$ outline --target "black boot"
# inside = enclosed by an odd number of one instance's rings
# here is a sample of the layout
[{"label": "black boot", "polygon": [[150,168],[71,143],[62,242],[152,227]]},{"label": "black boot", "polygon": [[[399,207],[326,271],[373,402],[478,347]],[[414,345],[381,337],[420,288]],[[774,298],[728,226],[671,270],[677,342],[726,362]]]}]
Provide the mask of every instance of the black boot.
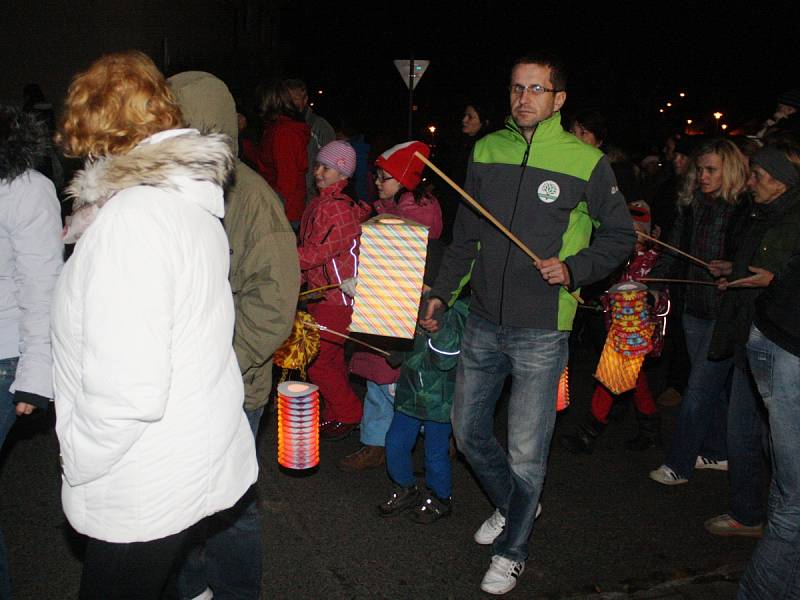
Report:
[{"label": "black boot", "polygon": [[662,445],[660,416],[656,413],[649,415],[645,415],[637,411],[638,431],[637,435],[625,442],[626,448],[633,451],[641,451]]},{"label": "black boot", "polygon": [[561,442],[564,447],[571,452],[576,454],[581,453],[591,454],[595,443],[598,436],[603,432],[605,425],[590,415],[587,420],[577,427],[573,434],[569,435],[565,435],[561,437]]}]

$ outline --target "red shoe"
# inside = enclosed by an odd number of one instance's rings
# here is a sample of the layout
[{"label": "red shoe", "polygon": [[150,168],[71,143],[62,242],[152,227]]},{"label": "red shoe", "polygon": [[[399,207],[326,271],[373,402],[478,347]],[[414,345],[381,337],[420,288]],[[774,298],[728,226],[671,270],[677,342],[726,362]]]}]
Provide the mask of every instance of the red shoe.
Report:
[{"label": "red shoe", "polygon": [[334,441],[343,439],[349,435],[352,431],[358,427],[359,423],[345,423],[338,421],[325,421],[320,426],[320,438],[327,440]]}]

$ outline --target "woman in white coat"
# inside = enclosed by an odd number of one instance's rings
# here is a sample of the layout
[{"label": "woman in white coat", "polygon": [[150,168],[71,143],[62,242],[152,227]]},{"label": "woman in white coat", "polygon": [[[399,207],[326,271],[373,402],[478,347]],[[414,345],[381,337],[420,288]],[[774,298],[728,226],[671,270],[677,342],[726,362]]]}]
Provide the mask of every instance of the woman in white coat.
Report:
[{"label": "woman in white coat", "polygon": [[242,409],[243,385],[232,346],[234,307],[228,280],[229,248],[222,225],[224,185],[233,167],[233,157],[223,135],[201,135],[194,129],[181,129],[181,113],[161,73],[147,56],[136,51],[104,56],[72,81],[58,138],[67,155],[89,159],[69,188],[75,208],[66,233],[68,241],[80,238],[58,281],[52,318],[57,425],[63,473],[62,502],[68,521],[88,538],[80,598],[158,598],[192,524],[234,504],[258,477],[253,437]]}]

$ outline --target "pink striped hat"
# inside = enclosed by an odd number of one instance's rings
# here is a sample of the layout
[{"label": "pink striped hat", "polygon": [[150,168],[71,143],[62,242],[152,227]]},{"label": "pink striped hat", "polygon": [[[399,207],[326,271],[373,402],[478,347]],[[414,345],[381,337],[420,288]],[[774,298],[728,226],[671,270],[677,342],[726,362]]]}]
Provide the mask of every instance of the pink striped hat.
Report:
[{"label": "pink striped hat", "polygon": [[325,145],[319,152],[316,158],[316,162],[334,169],[346,177],[351,177],[355,171],[356,165],[356,153],[352,146],[347,142],[335,140]]}]

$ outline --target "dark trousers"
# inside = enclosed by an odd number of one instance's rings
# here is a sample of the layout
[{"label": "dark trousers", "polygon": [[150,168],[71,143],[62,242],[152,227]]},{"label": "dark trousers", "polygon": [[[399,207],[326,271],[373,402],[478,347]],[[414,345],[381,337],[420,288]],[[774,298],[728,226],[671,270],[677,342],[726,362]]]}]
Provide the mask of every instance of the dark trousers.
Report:
[{"label": "dark trousers", "polygon": [[111,543],[92,538],[88,538],[79,594],[79,600],[159,600],[175,562],[180,557],[190,528],[176,534],[163,538],[146,542],[122,543]]}]

